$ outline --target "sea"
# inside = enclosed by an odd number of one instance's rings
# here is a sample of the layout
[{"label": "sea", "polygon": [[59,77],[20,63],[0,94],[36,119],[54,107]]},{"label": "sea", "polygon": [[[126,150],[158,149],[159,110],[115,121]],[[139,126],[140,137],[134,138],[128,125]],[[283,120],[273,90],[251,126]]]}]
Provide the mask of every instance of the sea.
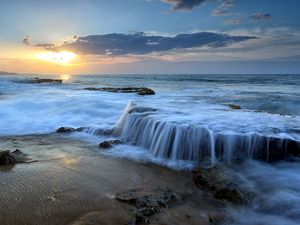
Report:
[{"label": "sea", "polygon": [[[235,219],[231,224],[248,225],[300,225],[300,162],[297,156],[300,150],[300,75],[282,74],[258,74],[254,75],[206,74],[114,75],[27,75],[0,75],[0,136],[54,133],[60,127],[82,128],[67,135],[96,145],[105,140],[123,140],[122,144],[105,151],[99,150],[99,154],[115,157],[123,157],[143,163],[155,163],[176,170],[191,170],[200,165],[212,166],[221,163],[238,166],[236,172],[248,182],[249,187],[262,197],[249,207],[231,213]],[[135,93],[121,93],[89,90],[85,88],[102,88],[104,87],[147,87],[155,91],[155,95],[142,96]],[[63,83],[30,83],[37,77],[41,78],[61,79]]]}]

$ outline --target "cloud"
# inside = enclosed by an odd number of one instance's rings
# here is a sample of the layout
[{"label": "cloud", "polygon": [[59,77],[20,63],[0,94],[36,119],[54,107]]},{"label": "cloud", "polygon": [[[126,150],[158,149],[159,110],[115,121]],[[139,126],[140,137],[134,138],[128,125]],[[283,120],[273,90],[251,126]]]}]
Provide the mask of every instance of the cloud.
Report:
[{"label": "cloud", "polygon": [[234,0],[162,0],[162,1],[173,5],[172,9],[173,11],[182,10],[192,10],[193,8],[198,6],[207,2],[216,2],[218,3],[217,8],[212,11],[212,15],[217,16],[225,15],[229,15],[228,9],[234,6],[235,5]]},{"label": "cloud", "polygon": [[269,19],[271,18],[271,14],[267,13],[256,13],[252,15],[249,17],[253,20],[264,20]]},{"label": "cloud", "polygon": [[46,44],[40,44],[34,45],[34,47],[47,48],[53,48],[56,46],[54,44],[50,44],[44,43]]},{"label": "cloud", "polygon": [[134,55],[143,55],[158,52],[166,52],[172,50],[188,49],[193,48],[201,47],[216,48],[229,46],[231,44],[257,38],[253,36],[243,36],[237,35],[233,36],[228,34],[209,32],[203,32],[179,34],[174,36],[148,35],[142,32],[131,34],[125,34],[115,33],[99,35],[91,35],[77,38],[75,42],[62,44],[61,46],[55,46],[47,44],[41,44],[37,45],[40,47],[44,46],[45,49],[55,51],[69,50],[84,55],[104,55],[111,56]]},{"label": "cloud", "polygon": [[164,2],[169,3],[173,5],[172,10],[176,11],[177,10],[190,10],[199,5],[205,2],[212,1],[210,0],[163,0]]},{"label": "cloud", "polygon": [[229,20],[225,20],[224,23],[224,24],[229,25],[239,24],[241,21],[238,19],[227,19]]},{"label": "cloud", "polygon": [[23,37],[22,43],[28,46],[30,45],[30,37],[28,34],[24,39]]},{"label": "cloud", "polygon": [[215,16],[226,16],[230,14],[229,9],[235,5],[235,4],[233,0],[221,0],[219,5],[212,11],[212,15]]}]

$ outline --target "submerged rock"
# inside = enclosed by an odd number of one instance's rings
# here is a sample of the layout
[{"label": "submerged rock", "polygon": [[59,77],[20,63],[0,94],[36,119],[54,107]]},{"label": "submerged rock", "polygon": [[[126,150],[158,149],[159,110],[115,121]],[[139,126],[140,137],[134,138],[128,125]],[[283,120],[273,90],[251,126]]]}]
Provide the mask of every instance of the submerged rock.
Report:
[{"label": "submerged rock", "polygon": [[254,196],[254,193],[248,190],[246,190],[245,185],[243,187],[243,182],[238,176],[234,175],[234,171],[227,167],[219,165],[208,169],[199,168],[193,172],[194,182],[199,189],[209,189],[212,193],[215,198],[225,200],[234,204],[247,204],[251,202]]},{"label": "submerged rock", "polygon": [[152,89],[144,87],[130,87],[118,88],[108,87],[100,88],[88,87],[90,88],[85,88],[85,90],[100,91],[110,92],[125,93],[137,93],[139,95],[155,95],[155,93]]},{"label": "submerged rock", "polygon": [[241,108],[242,107],[236,104],[228,104],[228,106],[232,109],[236,110],[240,110]]},{"label": "submerged rock", "polygon": [[103,149],[107,149],[111,148],[115,145],[121,144],[125,142],[121,140],[107,140],[109,141],[104,141],[99,144],[99,147]]},{"label": "submerged rock", "polygon": [[159,191],[152,193],[144,193],[137,190],[131,190],[123,192],[116,194],[116,200],[130,204],[135,206],[134,215],[133,219],[132,224],[148,224],[150,221],[150,217],[155,214],[160,212],[161,209],[169,207],[173,203],[180,202],[180,197],[176,193],[170,190]]}]

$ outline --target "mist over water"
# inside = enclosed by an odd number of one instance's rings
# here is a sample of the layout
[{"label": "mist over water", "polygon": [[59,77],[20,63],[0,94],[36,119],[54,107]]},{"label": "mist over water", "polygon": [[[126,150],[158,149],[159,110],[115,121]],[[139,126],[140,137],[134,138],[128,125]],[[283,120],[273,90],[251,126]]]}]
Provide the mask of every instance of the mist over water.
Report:
[{"label": "mist over water", "polygon": [[299,161],[295,162],[283,162],[273,165],[253,161],[247,163],[236,172],[247,179],[249,188],[255,190],[257,197],[252,206],[237,211],[233,210],[231,212],[233,217],[233,221],[229,221],[224,224],[239,225],[295,225],[300,223],[300,179],[299,175],[300,171]]},{"label": "mist over water", "polygon": [[[260,135],[269,137],[284,138],[300,141],[300,131],[300,79],[300,75],[98,75],[69,76],[52,76],[52,78],[63,78],[63,84],[33,84],[21,82],[37,76],[0,76],[0,88],[1,92],[0,99],[0,135],[11,135],[45,133],[52,133],[60,126],[83,127],[90,127],[94,129],[112,129],[121,116],[127,105],[132,103],[138,107],[148,107],[156,110],[151,115],[147,114],[148,124],[152,121],[169,126],[176,126],[176,129],[190,129],[204,128],[210,133],[210,137],[218,135],[240,135],[247,136]],[[157,95],[152,96],[139,96],[135,94],[114,93],[84,90],[87,87],[129,87],[127,86],[146,87],[154,89]],[[241,106],[242,110],[233,110],[227,105],[236,104]],[[127,130],[121,136],[126,137]],[[133,120],[133,115],[127,118]],[[136,117],[136,121],[141,119]]]}]

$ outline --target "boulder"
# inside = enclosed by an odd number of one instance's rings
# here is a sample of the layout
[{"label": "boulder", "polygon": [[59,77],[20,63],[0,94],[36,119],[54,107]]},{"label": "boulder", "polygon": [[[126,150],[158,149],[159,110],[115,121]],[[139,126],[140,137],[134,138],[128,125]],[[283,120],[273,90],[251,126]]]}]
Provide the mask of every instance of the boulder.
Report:
[{"label": "boulder", "polygon": [[77,130],[75,128],[69,127],[61,127],[55,131],[58,133],[67,133],[74,132]]},{"label": "boulder", "polygon": [[4,150],[6,151],[0,151],[0,165],[9,165],[16,164],[17,162],[17,161],[15,157],[9,150]]},{"label": "boulder", "polygon": [[28,157],[27,156],[27,155],[22,152],[18,149],[16,149],[16,150],[12,152],[8,150],[2,151],[0,151],[0,165],[13,165],[19,163],[28,163],[35,162],[38,160],[33,160]]},{"label": "boulder", "polygon": [[107,140],[109,141],[104,141],[99,144],[99,147],[103,149],[107,149],[111,148],[115,145],[121,144],[124,143],[122,140]]}]

